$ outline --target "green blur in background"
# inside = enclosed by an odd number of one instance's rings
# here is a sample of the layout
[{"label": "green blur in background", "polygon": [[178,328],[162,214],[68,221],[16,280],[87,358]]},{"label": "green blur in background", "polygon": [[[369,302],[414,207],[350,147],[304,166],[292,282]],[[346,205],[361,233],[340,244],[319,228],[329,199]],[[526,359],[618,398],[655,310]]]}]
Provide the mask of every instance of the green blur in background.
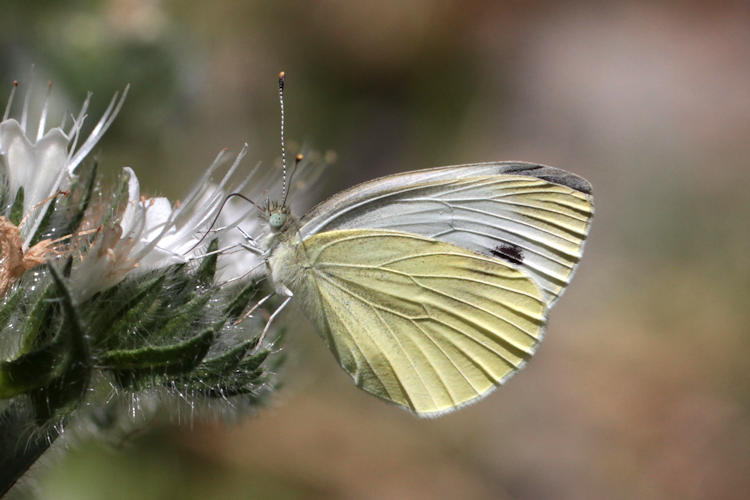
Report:
[{"label": "green blur in background", "polygon": [[96,153],[110,180],[126,165],[135,168],[145,190],[175,199],[184,195],[220,149],[250,145],[246,169],[261,161],[271,165],[279,155],[276,74],[287,71],[287,136],[303,146],[338,154],[319,195],[323,197],[375,176],[433,166],[493,160],[523,160],[555,165],[586,177],[594,186],[596,214],[582,264],[566,295],[552,312],[546,340],[526,370],[482,402],[436,420],[420,420],[358,391],[303,319],[287,316],[285,384],[266,409],[235,424],[185,418],[182,425],[154,427],[118,449],[81,438],[70,440],[70,453],[52,453],[10,497],[55,499],[424,498],[498,499],[525,498],[747,498],[750,482],[750,56],[750,9],[742,2],[720,4],[655,2],[496,2],[488,0],[195,2],[144,0],[10,2],[0,9],[0,82],[25,81],[33,64],[37,82],[54,81],[54,98],[76,110],[88,89],[95,93],[90,117],[98,116],[115,90],[131,83],[129,101]]}]

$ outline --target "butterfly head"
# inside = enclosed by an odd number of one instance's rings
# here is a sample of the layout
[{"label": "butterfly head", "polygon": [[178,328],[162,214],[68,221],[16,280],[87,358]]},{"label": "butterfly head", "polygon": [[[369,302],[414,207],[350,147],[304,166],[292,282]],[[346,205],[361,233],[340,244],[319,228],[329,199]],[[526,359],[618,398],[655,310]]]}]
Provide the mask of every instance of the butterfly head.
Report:
[{"label": "butterfly head", "polygon": [[264,216],[267,225],[265,235],[261,240],[260,246],[266,251],[270,251],[277,247],[281,243],[292,241],[298,238],[299,224],[287,205],[272,202],[267,208]]},{"label": "butterfly head", "polygon": [[286,227],[290,219],[292,218],[288,206],[281,204],[271,204],[268,208],[267,214],[268,226],[273,233],[277,233],[283,231]]},{"label": "butterfly head", "polygon": [[287,218],[286,214],[281,211],[272,213],[269,217],[269,225],[272,231],[278,231],[285,225]]}]

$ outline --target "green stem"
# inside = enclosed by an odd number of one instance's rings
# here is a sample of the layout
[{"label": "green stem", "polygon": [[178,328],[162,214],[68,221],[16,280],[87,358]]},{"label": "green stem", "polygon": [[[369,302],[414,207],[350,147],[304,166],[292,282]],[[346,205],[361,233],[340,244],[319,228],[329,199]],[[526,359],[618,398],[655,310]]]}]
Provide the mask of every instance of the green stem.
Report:
[{"label": "green stem", "polygon": [[58,436],[58,430],[54,427],[41,431],[37,426],[32,412],[20,404],[13,404],[0,415],[0,497],[4,496],[11,488],[31,467],[51,445]]}]

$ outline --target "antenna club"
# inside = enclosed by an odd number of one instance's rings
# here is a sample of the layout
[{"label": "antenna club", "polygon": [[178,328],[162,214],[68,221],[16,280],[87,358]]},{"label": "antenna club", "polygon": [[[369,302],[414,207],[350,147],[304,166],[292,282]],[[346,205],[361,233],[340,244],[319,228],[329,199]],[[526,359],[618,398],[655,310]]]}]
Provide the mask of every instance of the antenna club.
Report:
[{"label": "antenna club", "polygon": [[278,81],[280,90],[283,90],[285,83],[285,72],[283,71],[281,71],[278,76]]},{"label": "antenna club", "polygon": [[304,155],[300,153],[301,154],[297,154],[295,158],[296,162],[298,162],[298,163],[302,161],[304,157]]},{"label": "antenna club", "polygon": [[20,83],[16,80],[14,80],[12,84],[15,87],[17,87],[19,84]]}]

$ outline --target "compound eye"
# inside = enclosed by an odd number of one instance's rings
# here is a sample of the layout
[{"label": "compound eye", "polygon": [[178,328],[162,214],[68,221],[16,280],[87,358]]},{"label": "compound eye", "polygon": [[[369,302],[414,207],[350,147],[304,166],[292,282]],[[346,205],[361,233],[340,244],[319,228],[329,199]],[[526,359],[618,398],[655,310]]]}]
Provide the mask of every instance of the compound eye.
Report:
[{"label": "compound eye", "polygon": [[286,220],[286,215],[282,213],[272,213],[269,218],[269,224],[272,229],[279,229],[285,224]]}]

